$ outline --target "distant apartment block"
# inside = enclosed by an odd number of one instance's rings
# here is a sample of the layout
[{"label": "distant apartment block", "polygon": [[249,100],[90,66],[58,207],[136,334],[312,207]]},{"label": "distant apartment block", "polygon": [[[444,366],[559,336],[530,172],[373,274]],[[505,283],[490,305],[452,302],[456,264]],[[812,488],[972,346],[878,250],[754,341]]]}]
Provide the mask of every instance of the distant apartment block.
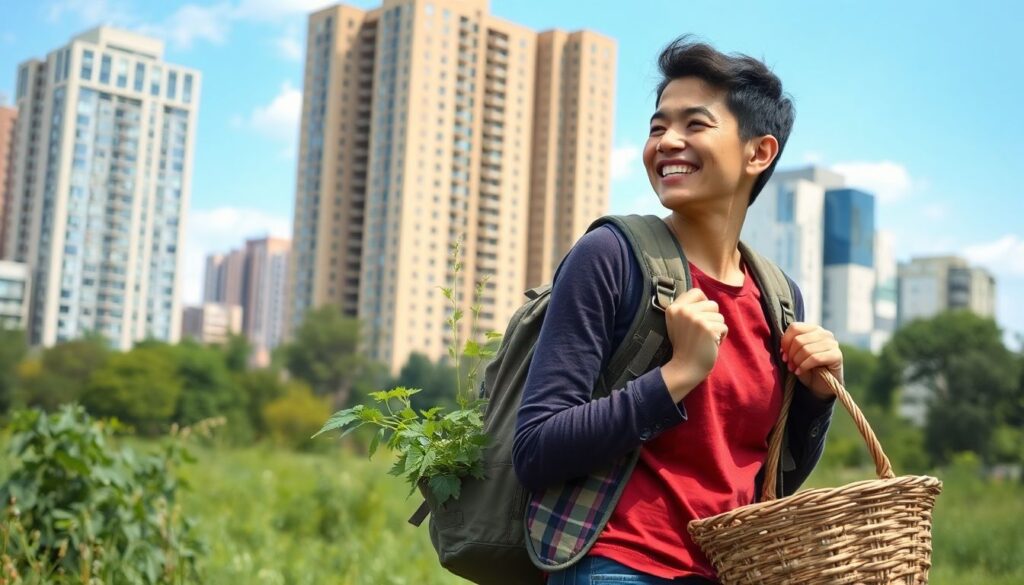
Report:
[{"label": "distant apartment block", "polygon": [[899,288],[898,321],[900,326],[919,318],[928,318],[946,310],[966,309],[984,317],[995,317],[996,282],[994,277],[984,268],[969,266],[965,259],[953,256],[916,258],[899,266]]},{"label": "distant apartment block", "polygon": [[204,283],[204,302],[241,306],[243,316],[242,331],[253,347],[255,364],[263,366],[269,364],[269,353],[282,341],[284,330],[284,318],[285,298],[291,243],[286,239],[268,237],[247,240],[244,248],[234,250],[226,254],[207,256]]},{"label": "distant apartment block", "polygon": [[794,171],[775,172],[752,206],[748,210],[741,237],[745,242],[777,263],[799,286],[804,300],[806,321],[820,324],[822,320],[823,292],[824,210],[826,189],[842,186],[843,178],[825,169],[813,167]]},{"label": "distant apartment block", "polygon": [[841,343],[870,349],[875,323],[875,305],[874,300],[876,283],[874,242],[875,238],[875,200],[873,195],[856,189],[828,189],[825,195],[823,293],[822,326],[832,332]]},{"label": "distant apartment block", "polygon": [[16,97],[19,112],[5,247],[5,258],[29,264],[32,272],[32,299],[27,333],[32,344],[50,345],[97,331],[115,347],[127,349],[137,340],[153,338],[171,342],[178,340],[180,314],[181,254],[192,172],[192,156],[200,93],[200,72],[163,61],[163,42],[148,37],[101,26],[77,36],[42,59],[23,62],[17,70]]},{"label": "distant apartment block", "polygon": [[17,110],[12,107],[8,107],[0,93],[0,259],[5,258],[4,250],[8,201],[10,195],[12,176],[12,168],[14,151],[15,133],[17,118]]},{"label": "distant apartment block", "polygon": [[9,329],[25,329],[28,322],[30,293],[30,271],[28,266],[24,264],[6,261],[0,261],[0,328]]},{"label": "distant apartment block", "polygon": [[[363,324],[361,339],[364,353],[398,371],[413,350],[436,360],[445,357],[451,338],[445,323],[451,307],[438,288],[452,285],[448,246],[463,237],[463,268],[453,289],[467,308],[477,281],[487,276],[478,330],[503,330],[527,288],[550,280],[552,269],[593,220],[608,210],[616,57],[616,41],[591,31],[535,31],[490,15],[487,0],[387,0],[373,11],[338,4],[309,16],[286,326],[292,330],[310,309],[333,303]],[[471,319],[463,319],[460,340],[468,338]]]},{"label": "distant apartment block", "polygon": [[241,306],[216,303],[204,303],[200,306],[185,307],[183,311],[181,337],[190,338],[205,344],[221,344],[227,342],[232,335],[242,334],[243,310]]}]

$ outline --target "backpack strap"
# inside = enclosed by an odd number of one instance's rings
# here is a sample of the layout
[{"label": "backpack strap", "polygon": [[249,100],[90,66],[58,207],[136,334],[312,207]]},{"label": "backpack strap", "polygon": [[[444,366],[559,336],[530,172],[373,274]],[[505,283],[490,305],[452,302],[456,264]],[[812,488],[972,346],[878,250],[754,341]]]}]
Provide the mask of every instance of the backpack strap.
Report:
[{"label": "backpack strap", "polygon": [[[773,341],[772,347],[780,349],[782,337],[789,325],[795,321],[795,293],[792,282],[776,264],[765,258],[741,241],[739,245],[740,253],[762,293],[762,302],[765,313],[769,318]],[[773,356],[783,376],[784,397],[782,411],[773,433],[783,432],[782,451],[778,456],[782,458],[781,464],[776,467],[778,472],[773,482],[769,482],[769,486],[774,484],[776,497],[781,497],[783,490],[782,472],[795,469],[796,465],[789,447],[786,425],[794,391],[795,377],[789,372],[778,351],[774,351]]]},{"label": "backpack strap", "polygon": [[602,217],[591,224],[589,231],[606,224],[614,224],[626,238],[641,268],[643,285],[642,302],[626,336],[614,352],[594,389],[593,398],[602,397],[663,362],[671,350],[667,333],[664,311],[677,297],[692,286],[688,262],[677,240],[663,220],[655,215],[633,215],[620,216],[611,215]]}]

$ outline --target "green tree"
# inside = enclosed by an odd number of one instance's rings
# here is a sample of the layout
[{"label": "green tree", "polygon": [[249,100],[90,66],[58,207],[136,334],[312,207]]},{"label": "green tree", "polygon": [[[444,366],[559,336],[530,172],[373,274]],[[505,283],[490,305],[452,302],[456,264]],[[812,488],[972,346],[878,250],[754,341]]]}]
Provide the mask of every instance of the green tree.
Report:
[{"label": "green tree", "polygon": [[255,432],[264,436],[268,431],[263,416],[263,410],[266,405],[282,397],[286,391],[286,387],[280,378],[280,374],[277,370],[266,368],[268,369],[251,370],[238,374],[237,381],[242,392],[246,397],[246,407],[250,423]]},{"label": "green tree", "polygon": [[878,365],[878,357],[869,351],[853,346],[843,344],[840,346],[843,354],[844,369],[843,373],[845,386],[858,403],[864,401],[868,394],[868,390]]},{"label": "green tree", "polygon": [[293,342],[286,347],[286,362],[289,373],[294,377],[306,382],[317,396],[330,396],[333,407],[343,407],[349,403],[355,384],[365,373],[369,365],[367,360],[357,352],[359,333],[359,321],[344,316],[336,305],[326,305],[320,308],[309,311],[295,334]]},{"label": "green tree", "polygon": [[79,400],[90,377],[107,362],[112,353],[108,341],[102,335],[94,333],[81,338],[57,344],[51,347],[43,349],[39,355],[24,362],[18,372],[21,400],[27,406],[38,407],[50,412],[56,411],[59,406]]},{"label": "green tree", "polygon": [[222,353],[225,364],[230,371],[236,373],[245,372],[248,368],[249,359],[252,352],[252,347],[248,340],[244,335],[232,334],[226,343],[220,344],[213,346]]},{"label": "green tree", "polygon": [[416,409],[428,409],[435,406],[442,406],[449,410],[456,405],[456,394],[457,390],[455,369],[444,362],[433,363],[424,354],[413,352],[397,377],[386,387],[401,387],[422,389],[422,391],[412,397],[412,403]]},{"label": "green tree", "polygon": [[182,387],[172,355],[158,347],[146,346],[136,348],[128,352],[112,355],[108,361],[92,375],[86,386],[82,401],[90,412],[99,416],[113,416],[135,425],[144,434],[155,434],[171,420],[182,392]]},{"label": "green tree", "polygon": [[24,358],[27,352],[27,347],[24,332],[20,330],[0,327],[0,414],[6,413],[15,402],[15,396],[18,386],[18,379],[16,374],[18,365]]},{"label": "green tree", "polygon": [[285,395],[265,405],[263,409],[263,417],[272,439],[275,443],[294,448],[310,449],[315,445],[309,438],[320,428],[322,423],[331,413],[328,401],[322,397],[315,396],[305,384],[293,381],[288,384]]},{"label": "green tree", "polygon": [[[931,395],[925,433],[925,447],[935,463],[946,463],[957,451],[974,451],[990,463],[994,458],[993,432],[1003,425],[1011,424],[1020,406],[1019,361],[1003,344],[1001,332],[994,321],[966,311],[950,311],[925,320],[914,321],[899,330],[883,351],[873,385],[873,397],[891,396],[898,386],[909,383],[921,384],[929,390]],[[882,384],[893,384],[892,389],[883,389]]]}]

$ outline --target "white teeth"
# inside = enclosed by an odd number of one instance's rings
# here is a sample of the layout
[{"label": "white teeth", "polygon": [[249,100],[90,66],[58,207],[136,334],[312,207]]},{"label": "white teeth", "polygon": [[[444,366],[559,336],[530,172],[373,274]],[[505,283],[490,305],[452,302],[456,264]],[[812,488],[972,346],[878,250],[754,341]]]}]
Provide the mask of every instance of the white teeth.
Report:
[{"label": "white teeth", "polygon": [[661,176],[667,176],[671,174],[691,174],[697,171],[697,167],[690,165],[681,164],[677,165],[666,165],[661,170]]}]

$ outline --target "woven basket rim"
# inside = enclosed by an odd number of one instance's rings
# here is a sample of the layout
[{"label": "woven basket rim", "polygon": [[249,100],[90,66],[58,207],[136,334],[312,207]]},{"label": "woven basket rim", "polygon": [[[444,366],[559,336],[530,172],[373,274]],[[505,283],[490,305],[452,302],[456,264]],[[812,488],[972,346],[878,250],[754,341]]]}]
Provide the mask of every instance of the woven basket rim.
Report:
[{"label": "woven basket rim", "polygon": [[830,487],[810,488],[780,499],[752,503],[726,512],[705,518],[692,520],[687,524],[690,534],[721,523],[723,519],[740,516],[744,517],[757,512],[765,514],[801,506],[806,500],[818,500],[817,505],[822,505],[821,500],[837,497],[855,497],[857,493],[866,489],[891,488],[895,486],[936,488],[941,491],[942,481],[935,477],[926,475],[905,475],[892,478],[862,480],[845,484],[838,487]]}]

